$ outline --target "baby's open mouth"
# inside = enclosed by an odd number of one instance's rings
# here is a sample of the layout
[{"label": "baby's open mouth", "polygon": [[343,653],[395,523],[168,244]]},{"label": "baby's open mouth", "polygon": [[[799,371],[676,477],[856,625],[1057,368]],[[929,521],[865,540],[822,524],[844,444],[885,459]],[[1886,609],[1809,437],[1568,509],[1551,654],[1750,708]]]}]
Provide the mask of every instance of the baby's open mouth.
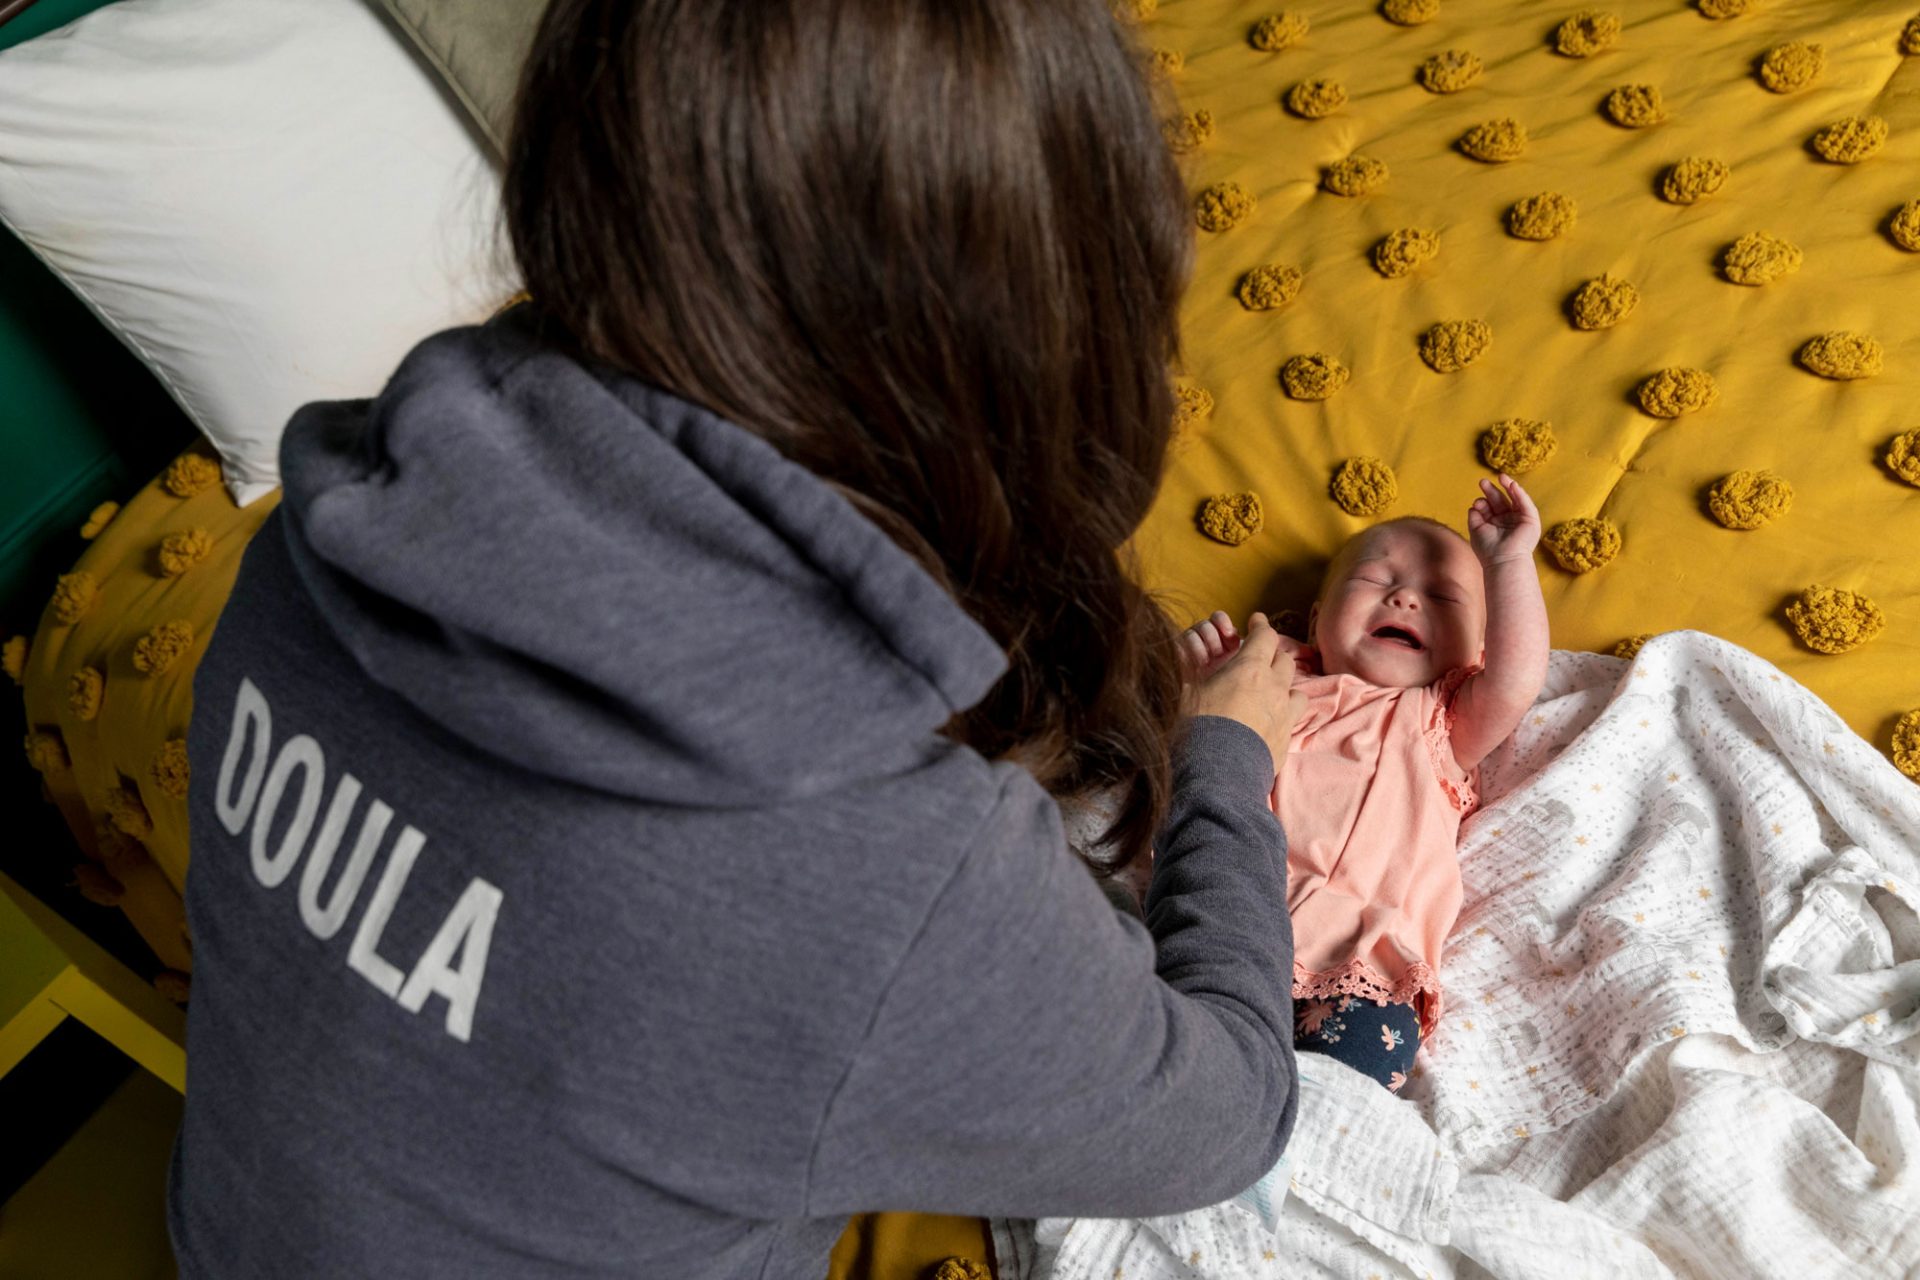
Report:
[{"label": "baby's open mouth", "polygon": [[1409,630],[1390,625],[1376,628],[1369,637],[1391,643],[1396,643],[1413,650],[1422,650],[1424,647],[1419,638]]}]

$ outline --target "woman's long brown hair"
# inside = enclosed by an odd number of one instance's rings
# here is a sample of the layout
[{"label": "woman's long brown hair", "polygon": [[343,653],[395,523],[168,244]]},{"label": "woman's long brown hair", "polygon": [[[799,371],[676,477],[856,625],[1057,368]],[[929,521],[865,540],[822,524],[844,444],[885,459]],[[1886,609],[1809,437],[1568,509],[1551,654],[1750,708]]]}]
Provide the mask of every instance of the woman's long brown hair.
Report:
[{"label": "woman's long brown hair", "polygon": [[1167,373],[1178,355],[1177,306],[1191,267],[1192,234],[1183,182],[1159,129],[1159,106],[1130,33],[1096,0],[554,0],[541,22],[519,89],[503,194],[508,231],[539,321],[558,339],[751,430],[837,488],[922,563],[1008,652],[1011,668],[979,705],[954,717],[944,732],[992,759],[1017,760],[1065,803],[1117,786],[1125,797],[1092,865],[1114,870],[1144,855],[1171,802],[1170,744],[1180,722],[1180,678],[1172,622],[1135,580],[1122,548],[1156,496],[1174,410]]}]

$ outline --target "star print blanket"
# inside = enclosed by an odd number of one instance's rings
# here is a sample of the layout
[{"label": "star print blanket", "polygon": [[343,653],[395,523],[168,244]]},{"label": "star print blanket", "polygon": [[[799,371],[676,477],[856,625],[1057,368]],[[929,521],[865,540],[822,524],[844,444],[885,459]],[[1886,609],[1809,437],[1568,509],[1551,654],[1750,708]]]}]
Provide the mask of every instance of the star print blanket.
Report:
[{"label": "star print blanket", "polygon": [[1906,1277],[1920,1273],[1920,790],[1805,689],[1750,652],[1695,631],[1654,638],[1633,660],[1557,651],[1535,712],[1481,768],[1485,803],[1461,831],[1465,905],[1443,959],[1450,1006],[1400,1098],[1334,1061],[1303,1054],[1298,1127],[1280,1167],[1238,1200],[1167,1218],[995,1221],[1002,1276],[1010,1280],[1181,1280],[1254,1277]]}]

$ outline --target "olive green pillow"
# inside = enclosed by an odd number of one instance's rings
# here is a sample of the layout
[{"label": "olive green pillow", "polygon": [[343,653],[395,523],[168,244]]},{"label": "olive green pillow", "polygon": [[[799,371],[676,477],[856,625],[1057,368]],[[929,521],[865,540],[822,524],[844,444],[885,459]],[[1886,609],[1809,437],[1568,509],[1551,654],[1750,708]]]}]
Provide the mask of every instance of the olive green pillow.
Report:
[{"label": "olive green pillow", "polygon": [[512,101],[519,73],[547,0],[379,0],[380,4],[439,74],[482,132],[497,157],[503,157],[511,121]]}]

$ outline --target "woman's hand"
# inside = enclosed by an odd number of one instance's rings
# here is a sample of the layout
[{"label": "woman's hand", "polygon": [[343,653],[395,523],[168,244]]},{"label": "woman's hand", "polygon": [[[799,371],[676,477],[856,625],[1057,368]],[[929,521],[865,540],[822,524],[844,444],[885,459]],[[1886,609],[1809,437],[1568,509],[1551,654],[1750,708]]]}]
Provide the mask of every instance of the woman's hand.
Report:
[{"label": "woman's hand", "polygon": [[1218,715],[1241,722],[1259,734],[1269,749],[1276,772],[1286,755],[1292,727],[1305,705],[1304,695],[1291,691],[1295,666],[1294,657],[1263,613],[1252,614],[1246,636],[1238,636],[1225,612],[1217,612],[1180,636],[1181,655],[1189,676],[1185,708],[1190,715]]}]

